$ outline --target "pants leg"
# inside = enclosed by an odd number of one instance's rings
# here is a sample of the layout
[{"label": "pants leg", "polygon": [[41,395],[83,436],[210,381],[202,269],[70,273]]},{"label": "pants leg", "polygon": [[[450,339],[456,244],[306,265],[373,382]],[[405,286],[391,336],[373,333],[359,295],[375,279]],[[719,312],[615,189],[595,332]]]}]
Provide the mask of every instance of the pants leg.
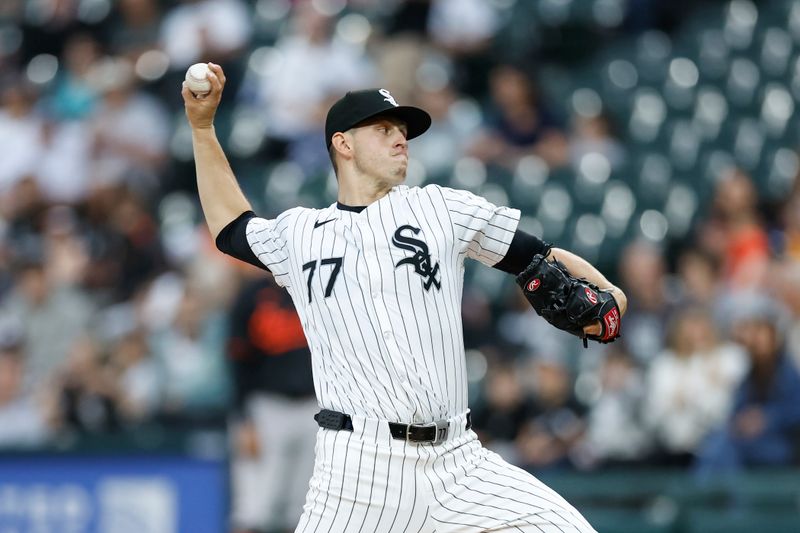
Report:
[{"label": "pants leg", "polygon": [[505,531],[547,533],[597,533],[578,511],[559,495],[529,473],[507,463],[498,455],[484,448],[472,433],[455,442],[452,446],[425,447],[431,459],[427,474],[434,503],[432,514],[437,533],[477,533],[487,531]]},{"label": "pants leg", "polygon": [[260,493],[262,487],[260,471],[261,467],[260,460],[245,458],[233,457],[231,467],[231,488],[232,492],[231,511],[231,521],[236,527],[245,528],[261,528],[266,521],[262,499]]},{"label": "pants leg", "polygon": [[498,455],[483,448],[472,431],[439,445],[415,444],[391,439],[385,421],[374,425],[353,418],[354,432],[318,430],[314,471],[304,510],[295,533],[335,532],[340,533],[474,533],[503,531],[547,533],[597,533],[574,508],[559,495],[528,473],[505,462]]},{"label": "pants leg", "polygon": [[249,413],[257,431],[261,452],[259,460],[237,465],[234,480],[234,520],[237,525],[258,529],[281,530],[294,528],[301,511],[313,465],[314,441],[317,427],[312,417],[317,410],[316,400],[298,400],[270,394],[258,394],[251,398],[248,405]]},{"label": "pants leg", "polygon": [[318,427],[313,417],[319,409],[316,399],[311,398],[306,400],[298,400],[293,403],[291,411],[291,420],[287,420],[288,427],[292,428],[290,442],[291,460],[289,464],[289,475],[285,478],[286,506],[284,513],[284,525],[287,530],[295,527],[303,511],[303,507],[309,487],[309,481],[313,474],[315,458],[314,452]]},{"label": "pants leg", "polygon": [[354,431],[335,431],[322,429],[318,431],[314,470],[303,513],[295,533],[375,533],[433,533],[433,525],[429,516],[426,491],[420,489],[416,472],[426,459],[413,445],[392,439],[385,422],[367,421],[353,417]]}]

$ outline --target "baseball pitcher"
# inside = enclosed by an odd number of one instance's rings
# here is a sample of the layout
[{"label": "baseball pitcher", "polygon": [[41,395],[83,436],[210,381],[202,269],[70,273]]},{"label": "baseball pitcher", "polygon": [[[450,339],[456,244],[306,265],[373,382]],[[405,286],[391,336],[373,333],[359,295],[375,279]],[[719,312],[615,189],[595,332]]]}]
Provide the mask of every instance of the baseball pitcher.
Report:
[{"label": "baseball pitcher", "polygon": [[196,98],[185,85],[182,92],[192,132],[199,193],[206,221],[221,251],[270,271],[293,299],[312,353],[315,390],[319,406],[315,466],[297,532],[466,532],[501,531],[555,533],[596,531],[568,502],[527,472],[508,464],[480,444],[471,428],[460,308],[466,257],[514,275],[535,310],[550,323],[583,339],[610,342],[619,335],[626,296],[585,260],[517,229],[520,211],[497,206],[469,192],[431,185],[420,188],[403,186],[408,162],[407,141],[424,133],[432,120],[422,109],[399,105],[387,89],[348,92],[328,110],[324,136],[339,184],[337,202],[324,209],[293,208],[268,221],[255,215],[240,189],[215,134],[213,120],[226,79],[220,66],[210,63],[211,92]]}]

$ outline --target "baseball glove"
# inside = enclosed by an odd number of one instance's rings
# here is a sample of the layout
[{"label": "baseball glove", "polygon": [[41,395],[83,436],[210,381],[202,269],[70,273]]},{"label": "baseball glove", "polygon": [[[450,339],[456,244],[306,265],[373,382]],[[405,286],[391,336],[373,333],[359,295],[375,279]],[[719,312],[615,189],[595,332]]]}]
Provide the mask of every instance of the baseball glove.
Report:
[{"label": "baseball glove", "polygon": [[[552,325],[582,339],[585,347],[588,339],[603,343],[613,342],[620,334],[621,326],[621,315],[615,299],[609,292],[603,291],[586,280],[572,277],[562,264],[556,261],[550,262],[545,260],[544,256],[536,254],[529,266],[515,278],[526,297],[536,312]],[[595,336],[587,336],[582,329],[596,321],[602,325],[602,334]]]}]

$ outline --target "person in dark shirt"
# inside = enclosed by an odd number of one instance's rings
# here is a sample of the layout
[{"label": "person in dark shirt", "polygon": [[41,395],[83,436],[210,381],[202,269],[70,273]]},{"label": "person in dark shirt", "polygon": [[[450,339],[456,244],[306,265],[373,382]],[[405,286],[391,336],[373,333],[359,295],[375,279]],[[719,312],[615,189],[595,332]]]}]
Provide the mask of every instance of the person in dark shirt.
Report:
[{"label": "person in dark shirt", "polygon": [[259,277],[244,284],[231,309],[229,351],[235,387],[238,456],[234,463],[233,500],[233,522],[238,531],[290,531],[301,513],[308,481],[312,474],[317,426],[313,418],[318,408],[314,393],[310,354],[300,321],[289,295],[275,284],[271,276],[264,277],[259,273]]},{"label": "person in dark shirt", "polygon": [[532,155],[539,157],[553,168],[562,166],[568,162],[568,143],[559,122],[542,101],[534,84],[524,71],[514,65],[500,65],[492,70],[490,77],[490,103],[488,107],[483,132],[473,144],[469,153],[485,162],[508,166],[513,169],[521,158]]}]

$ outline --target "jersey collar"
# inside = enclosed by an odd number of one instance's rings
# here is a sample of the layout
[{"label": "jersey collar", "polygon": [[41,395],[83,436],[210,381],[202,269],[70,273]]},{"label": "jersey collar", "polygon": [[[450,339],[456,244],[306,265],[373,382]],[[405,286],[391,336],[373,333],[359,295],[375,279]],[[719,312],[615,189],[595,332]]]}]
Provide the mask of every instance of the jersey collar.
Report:
[{"label": "jersey collar", "polygon": [[337,201],[336,205],[338,209],[346,211],[356,212],[359,213],[363,211],[367,206],[350,206]]}]

